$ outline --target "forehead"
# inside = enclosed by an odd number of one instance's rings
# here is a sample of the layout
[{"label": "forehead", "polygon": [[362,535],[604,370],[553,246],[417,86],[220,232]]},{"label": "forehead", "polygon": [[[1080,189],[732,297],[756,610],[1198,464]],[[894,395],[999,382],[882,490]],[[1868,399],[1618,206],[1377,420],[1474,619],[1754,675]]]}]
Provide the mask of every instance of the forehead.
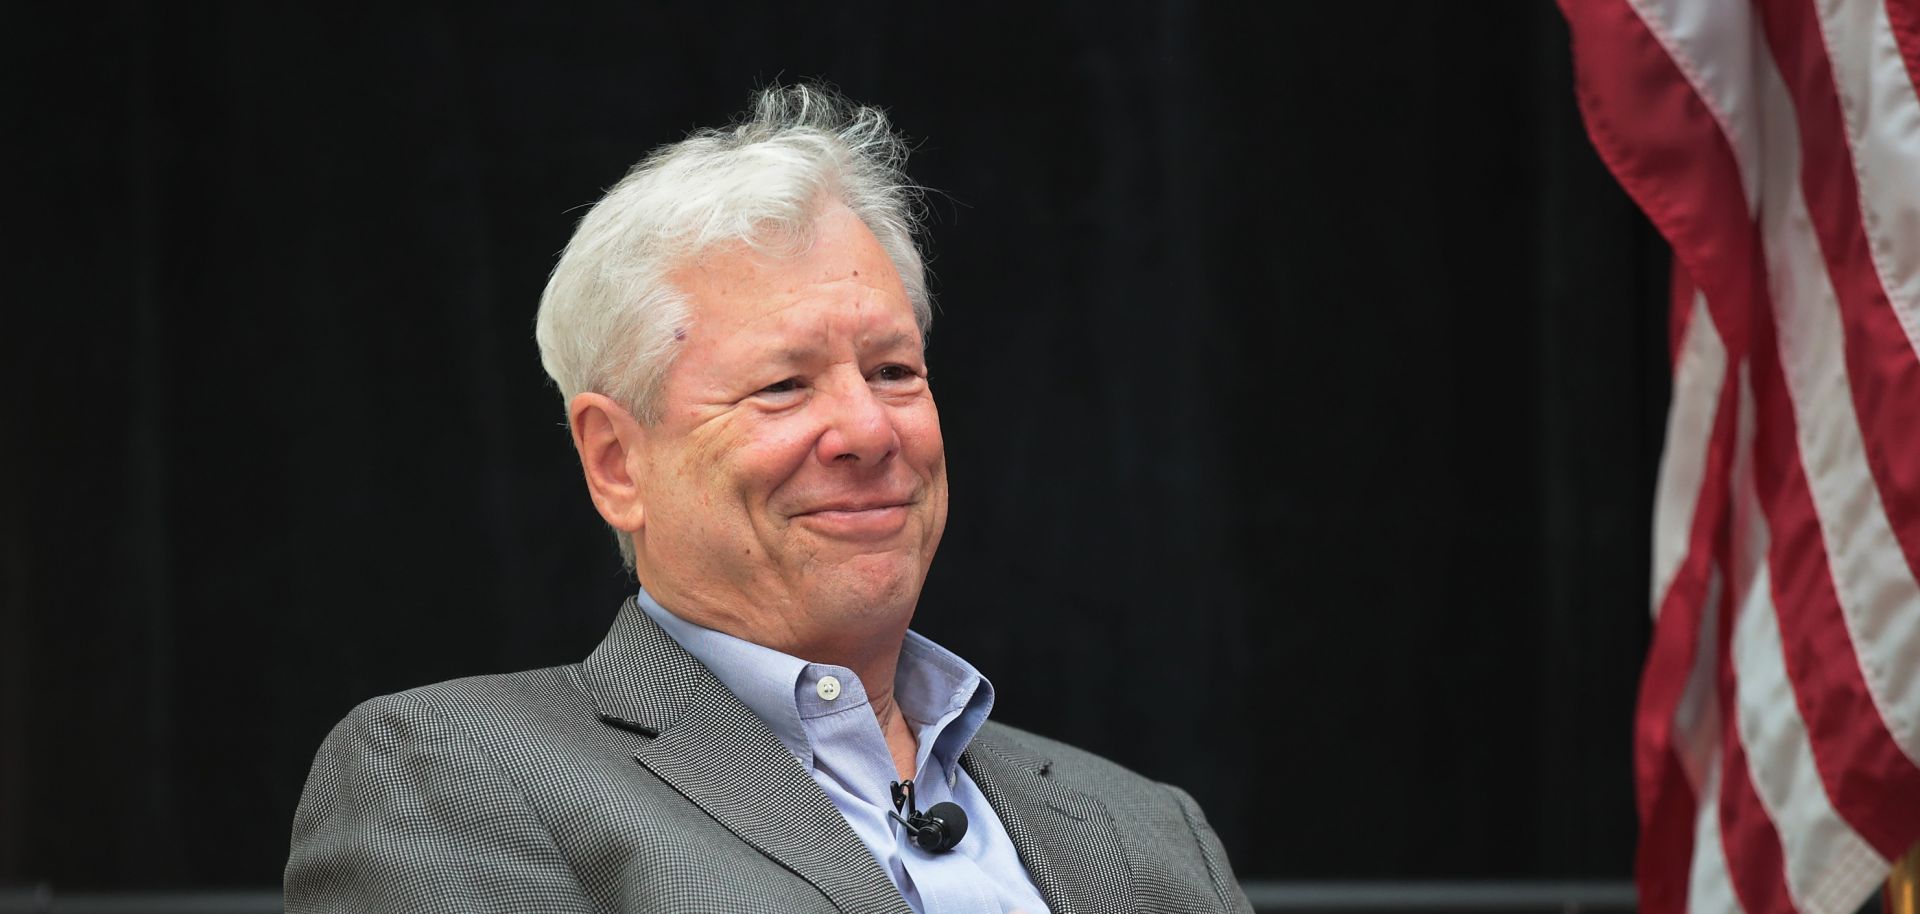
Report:
[{"label": "forehead", "polygon": [[869,229],[841,205],[825,210],[815,221],[809,245],[798,253],[784,256],[737,242],[712,249],[674,271],[669,278],[690,297],[692,324],[688,329],[689,345],[710,345],[730,340],[744,342],[758,336],[834,330],[897,333],[901,324],[918,339],[917,323],[910,300],[894,266]]}]

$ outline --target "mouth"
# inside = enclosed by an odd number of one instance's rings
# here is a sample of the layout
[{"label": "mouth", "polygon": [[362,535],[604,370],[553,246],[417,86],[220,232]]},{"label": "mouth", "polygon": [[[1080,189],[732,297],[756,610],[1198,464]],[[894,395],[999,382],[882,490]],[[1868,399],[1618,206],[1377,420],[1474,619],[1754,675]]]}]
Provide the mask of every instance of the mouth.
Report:
[{"label": "mouth", "polygon": [[902,500],[834,502],[792,516],[794,521],[820,533],[836,538],[863,541],[881,540],[894,536],[903,530],[909,517],[910,501]]},{"label": "mouth", "polygon": [[798,512],[796,516],[825,513],[853,513],[908,506],[913,500],[909,498],[850,500],[819,504],[803,512]]}]

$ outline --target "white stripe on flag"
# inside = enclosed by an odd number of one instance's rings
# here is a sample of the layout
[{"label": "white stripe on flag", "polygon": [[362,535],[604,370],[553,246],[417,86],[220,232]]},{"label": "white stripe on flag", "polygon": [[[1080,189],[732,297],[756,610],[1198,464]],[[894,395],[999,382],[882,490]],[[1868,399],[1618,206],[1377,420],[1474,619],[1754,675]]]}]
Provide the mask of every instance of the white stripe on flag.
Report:
[{"label": "white stripe on flag", "polygon": [[[1851,914],[1859,898],[1870,893],[1888,864],[1834,812],[1822,783],[1786,670],[1768,572],[1762,561],[1735,623],[1732,648],[1737,695],[1738,729],[1753,786],[1782,843],[1787,885],[1796,907],[1806,914]],[[1750,536],[1764,550],[1767,538],[1756,495],[1748,481],[1739,496],[1750,504],[1747,513],[1757,528]]]},{"label": "white stripe on flag", "polygon": [[1874,264],[1911,346],[1920,353],[1920,246],[1913,243],[1920,235],[1920,139],[1920,103],[1888,18],[1886,3],[1901,0],[1824,0],[1816,4],[1847,130],[1860,196],[1860,206]]},{"label": "white stripe on flag", "polygon": [[1727,352],[1707,308],[1704,295],[1696,291],[1677,361],[1666,434],[1666,457],[1661,461],[1655,506],[1652,611],[1656,617],[1691,546],[1695,510],[1701,495],[1708,449],[1726,370]]},{"label": "white stripe on flag", "polygon": [[1708,769],[1716,764],[1721,748],[1721,717],[1717,695],[1719,676],[1718,635],[1721,615],[1719,608],[1724,585],[1724,575],[1716,562],[1711,568],[1699,623],[1697,647],[1682,694],[1676,705],[1672,723],[1671,746],[1688,778],[1692,790],[1710,806],[1716,806],[1717,784],[1712,793],[1707,792]]},{"label": "white stripe on flag", "polygon": [[1721,758],[1716,754],[1709,762],[1696,811],[1694,847],[1687,893],[1687,911],[1717,914],[1745,914],[1734,892],[1719,831],[1719,805],[1715,800],[1719,794]]}]

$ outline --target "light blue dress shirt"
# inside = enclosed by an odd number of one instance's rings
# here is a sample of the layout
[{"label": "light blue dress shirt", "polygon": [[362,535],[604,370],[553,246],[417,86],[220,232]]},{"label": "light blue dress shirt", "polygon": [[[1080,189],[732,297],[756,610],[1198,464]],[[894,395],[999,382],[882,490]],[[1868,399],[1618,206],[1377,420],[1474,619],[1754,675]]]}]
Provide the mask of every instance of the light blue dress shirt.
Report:
[{"label": "light blue dress shirt", "polygon": [[997,815],[958,760],[991,711],[993,686],[963,659],[916,633],[908,632],[895,673],[895,705],[916,733],[918,746],[914,777],[917,806],[923,811],[940,802],[954,802],[966,812],[970,827],[953,850],[932,854],[913,845],[892,817],[891,784],[898,779],[897,769],[861,681],[849,668],[808,661],[685,621],[663,608],[642,588],[638,605],[762,719],[807,769],[890,877],[910,906],[920,914],[1047,914],[1048,910]]}]

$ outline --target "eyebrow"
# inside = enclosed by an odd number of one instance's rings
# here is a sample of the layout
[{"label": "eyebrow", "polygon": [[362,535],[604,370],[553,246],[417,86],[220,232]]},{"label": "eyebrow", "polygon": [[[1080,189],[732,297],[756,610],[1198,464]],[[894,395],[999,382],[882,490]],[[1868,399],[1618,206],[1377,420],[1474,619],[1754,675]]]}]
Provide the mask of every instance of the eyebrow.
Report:
[{"label": "eyebrow", "polygon": [[912,342],[912,335],[898,331],[881,336],[870,348],[880,350],[886,350],[910,346]]},{"label": "eyebrow", "polygon": [[[869,351],[886,351],[899,348],[913,348],[913,334],[895,331],[880,336],[862,349]],[[814,349],[802,347],[784,347],[771,354],[779,363],[788,365],[805,362],[813,358],[816,352]]]}]

